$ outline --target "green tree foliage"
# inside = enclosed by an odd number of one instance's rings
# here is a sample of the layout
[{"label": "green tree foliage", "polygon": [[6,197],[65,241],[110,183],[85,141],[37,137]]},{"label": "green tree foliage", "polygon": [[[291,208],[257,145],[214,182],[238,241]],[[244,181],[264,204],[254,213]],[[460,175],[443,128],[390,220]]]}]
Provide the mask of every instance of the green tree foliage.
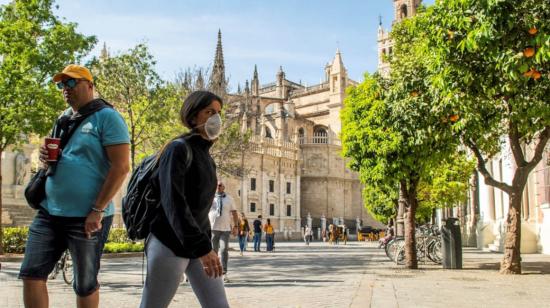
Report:
[{"label": "green tree foliage", "polygon": [[443,161],[427,173],[425,178],[420,182],[418,191],[419,205],[419,212],[416,219],[423,222],[429,222],[433,209],[452,207],[456,206],[467,201],[469,185],[469,181],[475,169],[475,165],[473,160],[467,158],[464,153],[456,152]]},{"label": "green tree foliage", "polygon": [[415,218],[418,207],[418,191],[421,181],[429,178],[430,172],[456,150],[457,142],[449,128],[453,123],[449,121],[442,121],[441,117],[449,116],[434,107],[434,98],[429,90],[428,73],[429,61],[424,55],[429,52],[424,33],[426,29],[426,21],[417,16],[395,25],[392,35],[394,42],[394,55],[390,58],[392,69],[391,74],[387,80],[374,76],[365,75],[365,81],[358,86],[349,90],[342,114],[343,129],[342,134],[344,155],[351,158],[350,168],[359,171],[362,182],[383,191],[386,187],[395,187],[398,182],[400,195],[406,205],[405,234],[406,263],[408,268],[417,268],[415,241]]},{"label": "green tree foliage", "polygon": [[[429,29],[426,33],[430,48],[426,57],[431,58],[431,69],[432,91],[439,96],[437,103],[438,108],[456,115],[458,119],[453,128],[475,155],[478,163],[477,168],[484,176],[486,184],[496,187],[507,193],[510,199],[507,221],[504,259],[501,265],[501,273],[521,273],[520,253],[521,225],[521,197],[529,174],[542,158],[542,154],[550,136],[550,109],[547,101],[550,96],[550,2],[537,0],[513,1],[448,0],[437,2],[430,10]],[[503,148],[504,143],[511,148],[516,167],[511,185],[494,179],[485,164]]]},{"label": "green tree foliage", "polygon": [[365,183],[362,194],[365,205],[369,212],[377,220],[385,224],[388,224],[389,220],[397,215],[398,199],[398,184],[390,186],[386,186],[380,185],[376,186]]},{"label": "green tree foliage", "polygon": [[124,53],[112,57],[106,56],[93,60],[91,64],[92,72],[94,74],[96,89],[100,96],[113,104],[126,120],[130,134],[131,157],[132,167],[144,157],[151,154],[161,148],[164,143],[182,133],[184,129],[179,122],[179,112],[182,100],[186,93],[182,87],[176,84],[163,81],[155,71],[155,60],[144,43],[138,45]]},{"label": "green tree foliage", "polygon": [[[45,135],[51,127],[54,119],[63,108],[64,104],[61,96],[51,81],[53,74],[59,71],[68,64],[79,62],[81,58],[89,52],[96,42],[95,36],[85,36],[76,32],[76,24],[62,21],[52,13],[53,0],[16,0],[0,7],[0,155],[8,146],[17,145],[26,141],[31,134]],[[0,218],[2,208],[0,200]],[[0,226],[0,243],[2,232]],[[2,253],[2,248],[0,244],[0,253]]]}]

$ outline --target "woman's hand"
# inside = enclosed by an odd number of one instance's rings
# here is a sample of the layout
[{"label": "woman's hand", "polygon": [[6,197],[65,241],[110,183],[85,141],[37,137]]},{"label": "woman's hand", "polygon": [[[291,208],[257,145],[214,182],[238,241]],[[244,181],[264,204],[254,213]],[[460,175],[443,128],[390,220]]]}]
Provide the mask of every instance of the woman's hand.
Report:
[{"label": "woman's hand", "polygon": [[203,266],[203,268],[205,272],[208,277],[213,278],[221,277],[223,274],[223,269],[219,258],[215,251],[211,250],[209,253],[199,258]]}]

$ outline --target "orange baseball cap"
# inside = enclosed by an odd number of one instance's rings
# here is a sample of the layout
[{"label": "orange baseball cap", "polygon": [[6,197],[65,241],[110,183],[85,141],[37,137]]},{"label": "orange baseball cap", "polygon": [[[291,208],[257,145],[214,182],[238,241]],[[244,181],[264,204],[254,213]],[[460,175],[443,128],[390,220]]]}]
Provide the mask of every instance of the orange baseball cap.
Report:
[{"label": "orange baseball cap", "polygon": [[74,64],[72,64],[65,67],[62,72],[58,73],[54,75],[53,80],[55,82],[59,82],[64,76],[68,76],[74,78],[81,79],[85,79],[91,82],[93,81],[93,77],[91,73],[86,67]]}]

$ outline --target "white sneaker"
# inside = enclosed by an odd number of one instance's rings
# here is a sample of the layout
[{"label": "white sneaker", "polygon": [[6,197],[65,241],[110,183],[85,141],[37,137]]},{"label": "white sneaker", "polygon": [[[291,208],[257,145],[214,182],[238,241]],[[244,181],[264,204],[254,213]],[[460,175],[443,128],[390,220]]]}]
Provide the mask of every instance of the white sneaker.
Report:
[{"label": "white sneaker", "polygon": [[228,274],[224,274],[223,276],[223,280],[225,283],[229,283],[230,281],[227,275]]}]

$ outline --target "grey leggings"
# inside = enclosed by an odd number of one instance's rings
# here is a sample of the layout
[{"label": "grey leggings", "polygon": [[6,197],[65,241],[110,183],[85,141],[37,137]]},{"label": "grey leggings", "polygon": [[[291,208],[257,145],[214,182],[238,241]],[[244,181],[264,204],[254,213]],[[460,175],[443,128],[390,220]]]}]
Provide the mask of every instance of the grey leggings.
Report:
[{"label": "grey leggings", "polygon": [[159,308],[168,307],[176,292],[181,281],[183,273],[188,277],[190,284],[202,307],[229,307],[222,279],[221,277],[215,278],[209,278],[205,273],[199,259],[187,259],[176,256],[169,248],[164,245],[152,234],[150,234],[146,245],[147,267],[147,274],[142,296],[140,308]]}]

